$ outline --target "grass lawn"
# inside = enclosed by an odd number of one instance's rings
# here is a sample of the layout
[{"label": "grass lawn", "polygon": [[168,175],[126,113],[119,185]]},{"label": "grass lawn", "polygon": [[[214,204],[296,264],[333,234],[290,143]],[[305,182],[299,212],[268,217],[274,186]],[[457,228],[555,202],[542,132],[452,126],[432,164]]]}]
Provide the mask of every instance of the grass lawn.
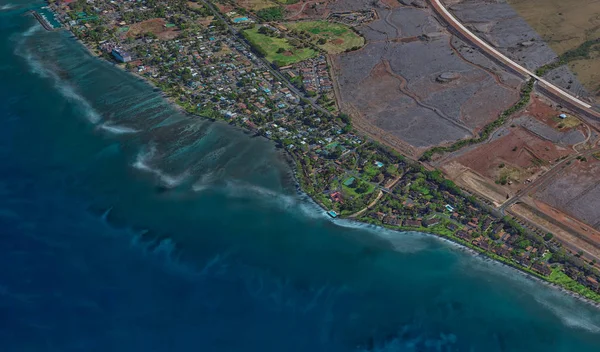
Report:
[{"label": "grass lawn", "polygon": [[343,52],[348,49],[355,47],[362,47],[364,44],[364,39],[356,33],[348,26],[341,24],[324,21],[304,21],[285,24],[288,28],[300,31],[305,31],[311,34],[315,43],[322,38],[326,40],[326,44],[318,44],[318,46],[330,54],[335,54]]},{"label": "grass lawn", "polygon": [[551,282],[556,283],[568,289],[569,290],[573,291],[593,300],[598,301],[600,300],[600,295],[594,292],[590,289],[584,286],[576,281],[572,279],[563,272],[558,268],[553,270],[548,279]]},{"label": "grass lawn", "polygon": [[[347,186],[342,184],[342,189],[348,194],[355,197],[364,197],[370,195],[375,190],[375,186],[362,180],[358,179],[356,179],[352,187]],[[367,189],[364,193],[358,193],[356,190],[360,184],[364,184],[362,183],[367,184],[368,188]]]},{"label": "grass lawn", "polygon": [[[259,33],[257,27],[243,31],[243,33],[250,42],[261,51],[269,62],[276,63],[281,66],[287,65],[302,61],[313,57],[318,54],[315,50],[308,48],[299,49],[293,46],[284,38],[272,37]],[[279,53],[277,52],[279,48],[283,48],[286,52]]]},{"label": "grass lawn", "polygon": [[567,116],[564,120],[559,117],[554,117],[553,120],[559,123],[560,128],[565,129],[570,129],[579,126],[581,123],[581,121],[573,116],[567,114]]}]

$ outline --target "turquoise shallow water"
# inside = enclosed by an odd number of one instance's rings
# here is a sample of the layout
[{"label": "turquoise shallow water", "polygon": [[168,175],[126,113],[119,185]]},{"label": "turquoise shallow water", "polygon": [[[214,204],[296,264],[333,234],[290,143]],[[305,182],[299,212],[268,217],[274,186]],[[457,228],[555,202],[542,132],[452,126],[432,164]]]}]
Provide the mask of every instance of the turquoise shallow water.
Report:
[{"label": "turquoise shallow water", "polygon": [[517,351],[600,351],[600,318],[597,310],[510,270],[469,255],[450,244],[424,234],[396,233],[343,221],[333,222],[303,196],[298,194],[286,163],[271,143],[225,125],[185,117],[168,106],[150,86],[91,56],[65,32],[47,33],[29,16],[22,16],[24,9],[40,3],[0,3],[0,346],[2,351]]}]

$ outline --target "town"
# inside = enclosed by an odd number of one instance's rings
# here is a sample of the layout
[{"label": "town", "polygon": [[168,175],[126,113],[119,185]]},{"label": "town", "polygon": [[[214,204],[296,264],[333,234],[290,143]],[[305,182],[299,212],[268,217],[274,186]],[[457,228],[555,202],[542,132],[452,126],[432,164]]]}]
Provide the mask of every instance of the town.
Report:
[{"label": "town", "polygon": [[50,6],[59,20],[96,54],[145,79],[162,90],[165,96],[190,114],[239,126],[272,140],[293,158],[301,188],[328,212],[332,218],[342,217],[399,230],[428,232],[447,238],[504,263],[577,293],[593,301],[600,302],[600,275],[595,262],[582,258],[582,253],[572,253],[550,234],[526,227],[513,218],[499,214],[486,204],[442,176],[441,172],[428,168],[361,134],[353,127],[351,118],[336,105],[327,53],[358,49],[364,41],[349,27],[355,23],[373,20],[373,13],[343,13],[330,15],[327,21],[345,36],[344,40],[311,34],[311,28],[318,26],[321,34],[327,22],[278,24],[281,16],[275,8],[252,13],[228,3],[147,0],[143,1],[107,0],[50,1]]}]

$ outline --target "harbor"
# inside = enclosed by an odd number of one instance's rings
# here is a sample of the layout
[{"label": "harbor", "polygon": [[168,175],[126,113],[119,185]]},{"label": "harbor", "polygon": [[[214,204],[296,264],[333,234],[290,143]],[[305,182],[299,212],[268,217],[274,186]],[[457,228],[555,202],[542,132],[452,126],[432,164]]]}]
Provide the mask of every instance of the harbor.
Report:
[{"label": "harbor", "polygon": [[33,10],[30,12],[39,22],[47,31],[53,31],[61,28],[61,24],[55,19],[54,14],[48,7],[43,7],[37,10]]}]

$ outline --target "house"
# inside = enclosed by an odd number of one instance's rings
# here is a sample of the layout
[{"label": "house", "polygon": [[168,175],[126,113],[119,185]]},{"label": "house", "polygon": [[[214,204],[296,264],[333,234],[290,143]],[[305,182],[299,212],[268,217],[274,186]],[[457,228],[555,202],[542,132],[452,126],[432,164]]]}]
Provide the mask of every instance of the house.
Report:
[{"label": "house", "polygon": [[132,59],[130,54],[125,51],[121,48],[113,48],[112,53],[113,56],[119,61],[125,63],[130,62]]},{"label": "house", "polygon": [[533,264],[532,269],[545,276],[546,276],[550,275],[552,271],[549,265],[545,264],[541,262],[535,262],[537,263]]},{"label": "house", "polygon": [[586,276],[586,285],[590,287],[597,291],[599,288],[600,290],[600,285],[598,281],[593,277],[592,276],[588,276],[587,278]]},{"label": "house", "polygon": [[459,226],[453,223],[448,223],[450,224],[447,224],[446,228],[452,231],[458,230]]},{"label": "house", "polygon": [[463,230],[456,232],[457,237],[458,237],[464,240],[469,240],[471,237],[469,233]]},{"label": "house", "polygon": [[383,223],[389,225],[394,226],[398,226],[399,222],[397,217],[393,215],[388,215],[383,219]]},{"label": "house", "polygon": [[422,225],[421,221],[417,220],[406,220],[404,223],[405,226],[410,227],[421,227]]},{"label": "house", "polygon": [[520,264],[525,267],[529,267],[531,266],[531,262],[530,259],[526,258],[522,258],[519,260],[519,264]]},{"label": "house", "polygon": [[439,224],[440,220],[436,218],[432,218],[423,221],[423,226],[427,227],[436,226],[434,225]]},{"label": "house", "polygon": [[477,243],[476,244],[477,246],[485,250],[489,250],[490,248],[489,241],[488,243],[487,239],[484,239]]}]

